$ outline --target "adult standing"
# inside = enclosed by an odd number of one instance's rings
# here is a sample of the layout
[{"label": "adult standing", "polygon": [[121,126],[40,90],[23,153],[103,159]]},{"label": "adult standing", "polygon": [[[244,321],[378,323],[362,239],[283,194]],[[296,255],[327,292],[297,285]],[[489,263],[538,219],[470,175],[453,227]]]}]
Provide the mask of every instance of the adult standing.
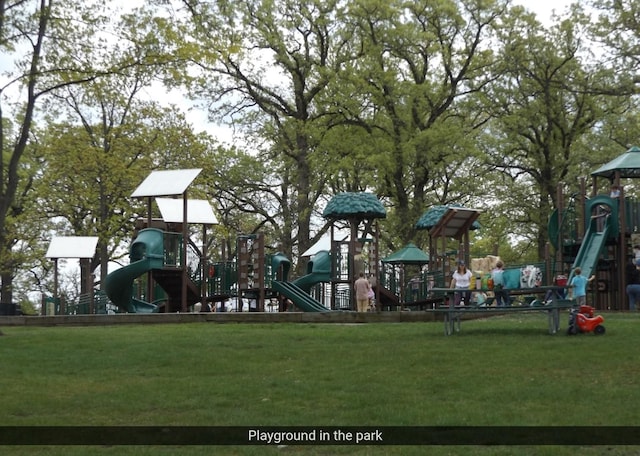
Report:
[{"label": "adult standing", "polygon": [[627,269],[627,284],[626,291],[629,301],[629,311],[636,311],[636,305],[640,300],[640,270],[638,269],[640,266],[640,260],[635,260]]},{"label": "adult standing", "polygon": [[454,292],[454,305],[459,306],[464,299],[465,303],[469,304],[471,299],[470,282],[472,275],[471,271],[467,270],[464,260],[459,260],[457,268],[453,273],[450,288],[460,290],[464,289],[467,291]]},{"label": "adult standing", "polygon": [[357,310],[359,312],[366,312],[369,304],[369,291],[371,288],[369,281],[365,277],[364,273],[360,271],[359,277],[354,284],[354,288],[356,296]]}]

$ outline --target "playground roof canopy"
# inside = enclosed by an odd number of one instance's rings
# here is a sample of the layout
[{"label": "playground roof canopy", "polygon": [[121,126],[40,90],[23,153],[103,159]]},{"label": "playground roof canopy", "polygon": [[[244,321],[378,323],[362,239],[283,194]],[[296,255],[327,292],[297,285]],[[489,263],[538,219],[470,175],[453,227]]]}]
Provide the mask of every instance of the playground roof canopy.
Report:
[{"label": "playground roof canopy", "polygon": [[635,146],[634,146],[618,157],[603,165],[591,174],[591,176],[604,177],[613,181],[616,173],[619,172],[621,178],[636,178],[640,177],[640,148]]},{"label": "playground roof canopy", "polygon": [[[191,200],[187,199],[187,223],[200,224],[218,224],[217,219],[209,202],[205,200]],[[156,198],[156,202],[162,215],[164,222],[170,222],[181,223],[184,221],[183,208],[184,203],[182,199],[163,198]]]},{"label": "playground roof canopy", "polygon": [[171,170],[153,171],[147,177],[136,189],[131,196],[132,198],[143,197],[171,196],[184,194],[186,190],[195,178],[196,178],[203,169],[186,169],[182,170]]},{"label": "playground roof canopy", "polygon": [[65,237],[53,237],[46,254],[46,258],[56,259],[65,258],[77,258],[81,259],[88,258],[93,258],[95,253],[98,240],[98,237],[90,236],[69,236]]},{"label": "playground roof canopy", "polygon": [[412,264],[417,265],[428,264],[430,259],[429,255],[424,252],[413,243],[409,243],[404,247],[381,260],[383,263],[398,264]]},{"label": "playground roof canopy", "polygon": [[365,192],[344,192],[335,195],[328,203],[323,212],[323,217],[327,219],[337,219],[335,220],[355,218],[362,220],[367,219],[386,218],[386,210],[382,204],[374,194]]},{"label": "playground roof canopy", "polygon": [[[301,256],[303,257],[312,256],[316,254],[321,251],[331,251],[331,234],[325,234],[313,245],[306,250]],[[349,237],[347,236],[342,239],[343,242]]]},{"label": "playground roof canopy", "polygon": [[470,209],[457,205],[443,205],[439,206],[434,206],[424,213],[415,225],[416,229],[421,230],[425,229],[430,230],[443,222],[446,225],[441,232],[435,234],[456,238],[459,237],[459,230],[466,227],[470,219],[474,219],[468,228],[470,230],[480,229],[480,225],[476,220],[480,212],[478,209]]}]

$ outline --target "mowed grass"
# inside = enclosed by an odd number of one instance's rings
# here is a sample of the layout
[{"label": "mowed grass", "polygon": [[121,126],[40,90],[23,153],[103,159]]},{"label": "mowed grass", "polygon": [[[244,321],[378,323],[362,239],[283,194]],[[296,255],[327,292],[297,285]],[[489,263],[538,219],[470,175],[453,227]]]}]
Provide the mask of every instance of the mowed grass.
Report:
[{"label": "mowed grass", "polygon": [[[0,339],[0,425],[131,426],[486,426],[636,426],[640,425],[640,365],[636,351],[640,344],[640,314],[604,314],[607,334],[548,335],[545,316],[531,313],[462,322],[462,332],[446,337],[441,323],[359,324],[218,324],[210,323],[84,327],[4,327]],[[206,447],[122,446],[106,447],[0,446],[0,454],[16,455],[277,454],[438,454],[585,454],[640,454],[638,447],[477,447],[453,446],[421,447],[399,446],[234,446]],[[566,314],[561,325],[566,328]]]}]

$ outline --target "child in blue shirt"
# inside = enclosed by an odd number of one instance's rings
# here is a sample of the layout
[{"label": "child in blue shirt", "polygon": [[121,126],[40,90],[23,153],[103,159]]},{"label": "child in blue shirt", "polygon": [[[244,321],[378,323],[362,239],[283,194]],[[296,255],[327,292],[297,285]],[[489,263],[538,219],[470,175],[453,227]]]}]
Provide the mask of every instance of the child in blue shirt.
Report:
[{"label": "child in blue shirt", "polygon": [[574,275],[570,283],[570,289],[572,292],[572,297],[575,299],[578,306],[582,305],[586,305],[586,288],[588,283],[595,279],[595,275],[590,276],[592,277],[587,278],[581,275],[581,267],[576,267],[574,271]]}]

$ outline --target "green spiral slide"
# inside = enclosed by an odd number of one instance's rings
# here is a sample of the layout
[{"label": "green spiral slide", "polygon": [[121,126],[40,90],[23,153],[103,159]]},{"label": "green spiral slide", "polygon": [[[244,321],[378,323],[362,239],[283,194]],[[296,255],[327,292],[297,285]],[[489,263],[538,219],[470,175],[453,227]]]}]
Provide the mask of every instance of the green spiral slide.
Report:
[{"label": "green spiral slide", "polygon": [[106,294],[112,302],[122,310],[131,313],[152,313],[158,311],[158,307],[151,303],[137,299],[133,297],[133,283],[136,278],[154,269],[161,269],[164,264],[164,234],[160,229],[151,228],[141,230],[131,245],[130,252],[130,264],[114,271],[106,277],[104,287]]}]

